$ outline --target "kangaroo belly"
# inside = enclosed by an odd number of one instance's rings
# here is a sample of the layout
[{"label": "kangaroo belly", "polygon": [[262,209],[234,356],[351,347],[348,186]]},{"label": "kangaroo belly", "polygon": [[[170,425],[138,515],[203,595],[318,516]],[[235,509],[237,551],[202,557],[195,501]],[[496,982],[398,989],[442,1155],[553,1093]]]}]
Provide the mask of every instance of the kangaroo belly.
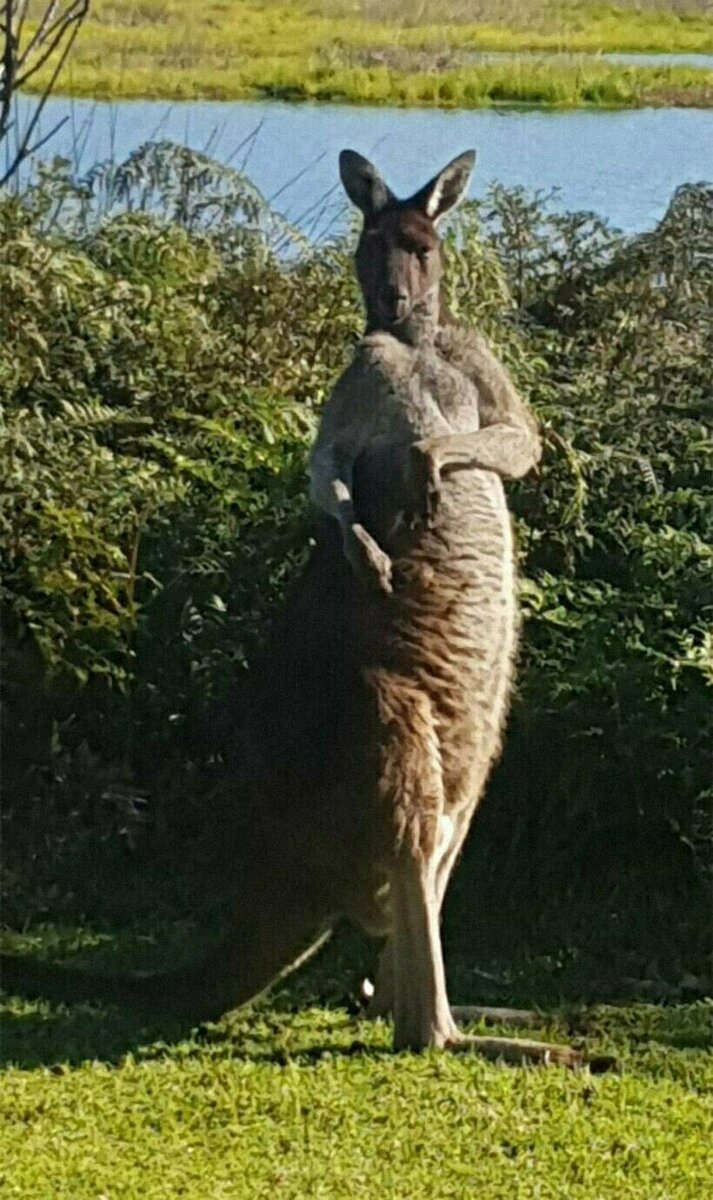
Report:
[{"label": "kangaroo belly", "polygon": [[517,622],[512,528],[500,480],[490,473],[471,471],[446,484],[435,527],[424,529],[394,566],[396,588],[403,577],[401,612],[390,621],[425,685],[434,689],[445,717],[477,693],[484,697],[489,693],[492,679],[502,671],[502,662],[512,656]]},{"label": "kangaroo belly", "polygon": [[512,529],[501,481],[491,473],[473,470],[454,475],[446,482],[434,528],[424,527],[405,536],[393,563],[394,594],[384,607],[384,624],[374,636],[380,641],[374,656],[383,670],[407,679],[428,697],[435,721],[446,790],[455,805],[475,803],[487,770],[497,753],[508,704],[518,627]]}]

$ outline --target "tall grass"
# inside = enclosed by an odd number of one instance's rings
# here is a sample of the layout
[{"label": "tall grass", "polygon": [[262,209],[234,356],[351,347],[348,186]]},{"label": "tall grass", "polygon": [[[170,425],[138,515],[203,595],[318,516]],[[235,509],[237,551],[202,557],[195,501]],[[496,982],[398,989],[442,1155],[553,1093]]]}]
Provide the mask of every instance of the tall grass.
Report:
[{"label": "tall grass", "polygon": [[[271,1],[196,4],[183,0],[95,0],[62,85],[75,95],[222,99],[273,96],[368,103],[474,105],[502,102],[567,105],[627,105],[649,103],[710,104],[713,96],[713,73],[679,68],[633,68],[592,59],[472,63],[463,56],[474,51],[593,52],[620,51],[713,51],[713,26],[701,15],[658,10],[654,13],[620,8],[534,3],[496,9],[492,1],[471,7],[489,23],[449,24],[433,5],[415,5],[411,13],[423,14],[418,24],[400,22],[400,1],[378,5],[310,4],[303,0],[288,5]],[[414,58],[401,70],[381,69],[372,57],[397,52]],[[37,75],[32,84],[41,87],[47,77]],[[383,16],[366,22],[364,15]]]},{"label": "tall grass", "polygon": [[633,12],[642,13],[646,19],[674,16],[690,18],[705,17],[710,11],[708,0],[618,0],[616,6],[564,0],[322,0],[311,6],[314,11],[330,15],[356,16],[373,21],[393,21],[406,24],[432,23],[480,23],[497,24],[516,29],[551,28],[554,23],[566,23],[578,15],[593,19],[595,14],[606,13],[610,19],[623,20]]}]

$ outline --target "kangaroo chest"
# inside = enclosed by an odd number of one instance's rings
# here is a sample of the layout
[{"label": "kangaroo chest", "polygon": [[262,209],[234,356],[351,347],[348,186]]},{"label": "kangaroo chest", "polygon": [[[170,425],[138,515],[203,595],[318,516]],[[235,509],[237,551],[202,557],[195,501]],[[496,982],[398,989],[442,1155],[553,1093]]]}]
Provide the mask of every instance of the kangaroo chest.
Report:
[{"label": "kangaroo chest", "polygon": [[399,342],[388,334],[373,334],[364,339],[361,349],[370,378],[370,390],[374,398],[371,433],[374,439],[388,438],[393,441],[414,441],[425,437],[446,436],[450,433],[476,431],[479,426],[477,389],[467,377],[441,357],[432,346],[412,347]]}]

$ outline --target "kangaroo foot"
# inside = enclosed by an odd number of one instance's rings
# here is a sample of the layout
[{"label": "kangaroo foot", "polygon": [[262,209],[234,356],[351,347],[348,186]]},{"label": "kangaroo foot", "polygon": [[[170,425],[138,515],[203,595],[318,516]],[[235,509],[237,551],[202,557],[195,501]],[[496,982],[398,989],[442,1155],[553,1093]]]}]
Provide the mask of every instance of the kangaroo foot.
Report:
[{"label": "kangaroo foot", "polygon": [[527,1063],[544,1066],[558,1066],[573,1070],[585,1069],[594,1074],[620,1070],[620,1065],[615,1056],[603,1055],[587,1057],[585,1053],[570,1046],[517,1038],[496,1038],[461,1035],[448,1047],[454,1051],[474,1051],[493,1061],[499,1060],[520,1065]]},{"label": "kangaroo foot", "polygon": [[542,1042],[528,1039],[469,1036],[460,1033],[449,1045],[449,1049],[460,1052],[473,1051],[492,1061],[503,1061],[520,1065],[527,1063],[545,1066],[559,1066],[571,1069],[580,1069],[584,1064],[583,1053],[569,1046]]},{"label": "kangaroo foot", "polygon": [[542,1019],[541,1015],[534,1011],[501,1007],[468,1005],[462,1006],[453,1006],[451,1010],[454,1020],[459,1024],[466,1024],[481,1021],[494,1024],[504,1024],[516,1027],[533,1027],[540,1023]]},{"label": "kangaroo foot", "polygon": [[[583,1052],[568,1046],[525,1039],[470,1036],[459,1032],[438,1043],[455,1052],[471,1051],[479,1053],[491,1060],[501,1060],[519,1064],[526,1062],[547,1066],[557,1065],[570,1069],[586,1068],[594,1074],[620,1069],[616,1057],[604,1055],[588,1058]],[[543,1019],[536,1011],[487,1006],[456,1006],[451,1007],[452,1019],[459,1025],[483,1020],[487,1023],[511,1025],[515,1027],[531,1027]],[[387,1018],[391,1012],[391,1003],[385,990],[380,994],[368,978],[363,980],[359,990],[359,1000],[368,1019]]]}]

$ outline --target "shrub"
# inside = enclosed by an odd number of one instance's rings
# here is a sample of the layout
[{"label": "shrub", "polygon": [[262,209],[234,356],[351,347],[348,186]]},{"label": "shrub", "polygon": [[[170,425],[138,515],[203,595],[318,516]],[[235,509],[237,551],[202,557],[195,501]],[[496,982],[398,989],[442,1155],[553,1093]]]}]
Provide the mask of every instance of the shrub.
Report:
[{"label": "shrub", "polygon": [[[361,321],[344,242],[311,249],[273,215],[243,177],[180,148],[146,147],[120,168],[104,167],[78,183],[60,162],[19,199],[0,202],[0,398],[0,468],[6,485],[0,509],[8,826],[26,841],[71,819],[101,826],[101,795],[116,795],[116,782],[153,794],[151,811],[170,823],[181,771],[223,769],[237,734],[231,696],[307,543],[304,466],[318,410],[349,351]],[[450,238],[452,306],[491,336],[543,421],[547,455],[539,476],[511,489],[520,534],[526,626],[519,695],[493,804],[485,805],[476,869],[498,889],[522,880],[583,879],[595,852],[637,853],[664,830],[663,846],[690,845],[696,872],[705,858],[711,676],[710,499],[704,465],[704,411],[710,400],[713,198],[710,187],[681,188],[654,232],[627,240],[589,214],[553,215],[545,197],[495,189],[486,202],[465,205]],[[125,806],[110,807],[107,831],[130,827]]]}]

